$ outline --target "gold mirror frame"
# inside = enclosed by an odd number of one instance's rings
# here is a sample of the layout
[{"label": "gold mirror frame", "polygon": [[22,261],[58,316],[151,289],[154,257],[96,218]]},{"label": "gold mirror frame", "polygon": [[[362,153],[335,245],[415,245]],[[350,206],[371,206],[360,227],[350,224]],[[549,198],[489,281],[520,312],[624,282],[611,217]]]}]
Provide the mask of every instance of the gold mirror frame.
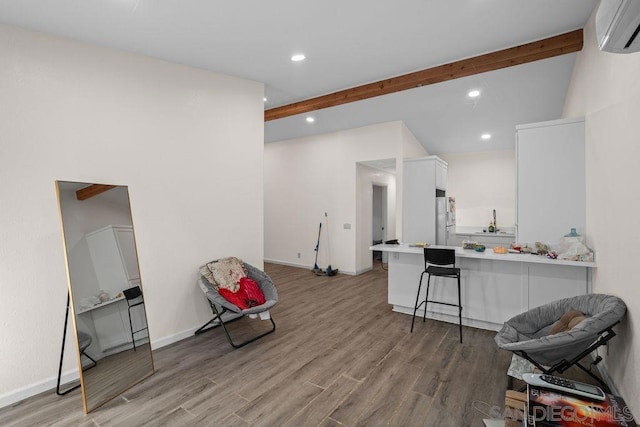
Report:
[{"label": "gold mirror frame", "polygon": [[[84,408],[85,413],[89,413],[151,375],[155,372],[150,342],[144,298],[138,264],[137,249],[127,186],[123,186],[61,181],[55,181],[61,221],[70,300]],[[135,291],[124,291],[138,286],[142,294],[134,298]]]}]

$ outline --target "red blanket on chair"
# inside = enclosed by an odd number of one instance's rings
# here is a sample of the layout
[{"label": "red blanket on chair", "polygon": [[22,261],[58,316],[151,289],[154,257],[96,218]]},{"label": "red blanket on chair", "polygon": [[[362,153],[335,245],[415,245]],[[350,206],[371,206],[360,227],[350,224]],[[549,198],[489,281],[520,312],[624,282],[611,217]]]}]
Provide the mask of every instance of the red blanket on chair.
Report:
[{"label": "red blanket on chair", "polygon": [[239,280],[239,289],[235,293],[225,288],[220,288],[218,291],[221,296],[231,303],[244,310],[253,307],[261,305],[265,303],[265,297],[257,282],[252,279],[247,277],[244,277]]}]

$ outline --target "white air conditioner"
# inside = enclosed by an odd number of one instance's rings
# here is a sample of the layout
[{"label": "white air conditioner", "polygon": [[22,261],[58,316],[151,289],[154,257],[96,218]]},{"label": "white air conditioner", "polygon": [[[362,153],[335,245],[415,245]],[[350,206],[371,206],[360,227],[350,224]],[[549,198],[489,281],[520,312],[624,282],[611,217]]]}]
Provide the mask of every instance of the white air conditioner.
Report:
[{"label": "white air conditioner", "polygon": [[596,32],[600,50],[616,53],[630,53],[640,51],[640,35],[638,34],[640,30],[640,0],[602,0],[596,14]]}]

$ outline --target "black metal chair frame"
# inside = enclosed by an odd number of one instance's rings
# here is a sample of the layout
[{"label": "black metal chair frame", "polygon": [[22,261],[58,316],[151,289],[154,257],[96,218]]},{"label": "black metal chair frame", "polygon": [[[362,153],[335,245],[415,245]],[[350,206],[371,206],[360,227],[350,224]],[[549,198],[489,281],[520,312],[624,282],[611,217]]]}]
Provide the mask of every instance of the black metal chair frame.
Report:
[{"label": "black metal chair frame", "polygon": [[[67,394],[81,386],[81,383],[70,387],[63,391],[60,387],[63,362],[68,322],[70,302],[70,295],[68,294],[63,332],[62,343],[59,365],[56,388],[56,395],[62,396]],[[90,356],[83,349],[80,350],[80,354],[85,356],[91,360],[92,364],[86,367],[82,367],[83,372],[96,366],[98,362]]]},{"label": "black metal chair frame", "polygon": [[[617,335],[613,330],[613,326],[619,323],[619,321],[614,324],[604,329],[598,333],[598,338],[587,348],[579,354],[570,360],[563,359],[549,368],[545,367],[528,355],[525,351],[519,350],[512,352],[524,358],[533,364],[537,368],[545,374],[551,375],[556,372],[560,373],[564,372],[574,365],[582,370],[599,383],[606,392],[610,391],[606,383],[591,372],[591,370],[579,363],[584,358]],[[599,355],[590,366],[596,366],[602,359]],[[510,388],[512,379],[509,376]]]},{"label": "black metal chair frame", "polygon": [[[411,332],[413,332],[415,317],[418,310],[424,303],[423,322],[426,321],[427,304],[430,302],[436,304],[458,307],[459,327],[459,335],[460,343],[462,343],[462,315],[461,292],[461,285],[460,268],[455,268],[455,250],[451,249],[435,248],[430,248],[424,247],[424,260],[425,266],[420,278],[412,320],[411,327]],[[458,305],[452,303],[434,300],[430,300],[428,296],[429,294],[431,276],[457,279]],[[420,294],[423,278],[427,273],[427,285],[426,294],[424,300],[420,302]]]},{"label": "black metal chair frame", "polygon": [[90,369],[96,365],[97,365],[97,361],[90,356],[83,350],[81,350],[80,353],[86,357],[91,360],[92,364],[89,366],[83,367],[83,371]]},{"label": "black metal chair frame", "polygon": [[[123,291],[128,307],[128,312],[131,334],[133,346],[133,350],[136,351],[136,346],[134,334],[141,332],[145,330],[148,330],[148,326],[146,324],[146,317],[145,320],[145,326],[139,329],[134,331],[133,328],[131,316],[131,308],[144,304],[144,298],[140,286],[136,286],[131,288],[130,288]],[[141,298],[141,300],[133,304],[129,302],[138,298]]]},{"label": "black metal chair frame", "polygon": [[[213,312],[214,317],[194,332],[194,335],[198,335],[209,330],[222,326],[228,341],[232,347],[238,349],[261,338],[274,332],[276,328],[272,315],[270,314],[269,319],[272,325],[271,329],[247,340],[240,343],[235,343],[232,338],[226,325],[244,317],[243,313],[236,313],[222,306],[220,311],[212,301],[208,300]],[[228,312],[229,313],[237,314],[237,317],[227,321],[223,320],[222,315]],[[208,326],[213,324],[213,326],[209,327]],[[213,323],[217,322],[217,324]]]}]

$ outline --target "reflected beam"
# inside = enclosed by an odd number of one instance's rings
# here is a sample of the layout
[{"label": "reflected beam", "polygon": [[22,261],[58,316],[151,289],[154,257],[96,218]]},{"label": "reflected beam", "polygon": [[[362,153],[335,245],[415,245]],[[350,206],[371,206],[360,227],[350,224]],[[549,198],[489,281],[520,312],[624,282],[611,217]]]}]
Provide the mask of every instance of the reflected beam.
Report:
[{"label": "reflected beam", "polygon": [[109,190],[116,187],[115,185],[92,184],[90,186],[77,190],[76,193],[77,200],[85,200],[100,194]]},{"label": "reflected beam", "polygon": [[536,61],[579,51],[583,48],[583,30],[579,29],[568,33],[497,51],[402,75],[355,87],[286,105],[265,110],[264,115],[264,120],[269,121],[375,97],[409,89],[438,83]]}]

